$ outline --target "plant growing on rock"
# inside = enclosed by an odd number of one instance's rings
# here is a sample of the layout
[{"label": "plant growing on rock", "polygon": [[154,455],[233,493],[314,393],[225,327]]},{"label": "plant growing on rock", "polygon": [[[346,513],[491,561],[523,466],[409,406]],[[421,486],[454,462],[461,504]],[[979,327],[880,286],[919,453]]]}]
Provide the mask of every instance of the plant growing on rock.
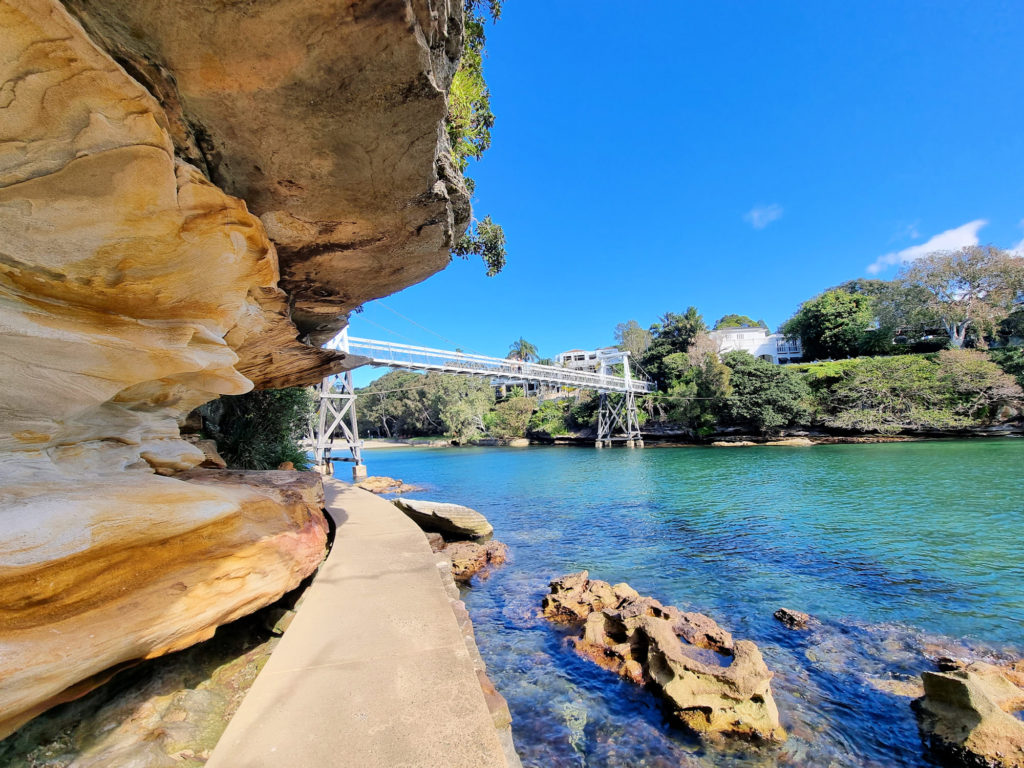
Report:
[{"label": "plant growing on rock", "polygon": [[[453,162],[460,172],[465,173],[470,159],[480,160],[492,141],[490,131],[493,126],[495,118],[490,106],[490,93],[483,75],[483,62],[485,51],[487,16],[494,22],[501,17],[501,0],[465,0],[464,7],[465,15],[462,57],[450,87],[446,125]],[[467,230],[454,244],[451,254],[465,259],[472,255],[480,256],[487,266],[487,276],[493,276],[499,273],[506,263],[505,235],[501,225],[495,224],[489,214],[480,220],[474,219]],[[471,194],[475,188],[473,179],[465,177],[466,184]]]}]

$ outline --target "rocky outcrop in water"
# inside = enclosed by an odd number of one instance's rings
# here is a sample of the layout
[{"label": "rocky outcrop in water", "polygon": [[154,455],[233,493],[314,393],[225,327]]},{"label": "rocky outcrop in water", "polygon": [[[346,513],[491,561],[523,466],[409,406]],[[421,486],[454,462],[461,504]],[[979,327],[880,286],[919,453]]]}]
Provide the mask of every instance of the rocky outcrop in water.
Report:
[{"label": "rocky outcrop in water", "polygon": [[356,484],[358,487],[376,494],[397,493],[405,493],[417,490],[416,486],[406,484],[400,479],[396,479],[384,476],[370,476]]},{"label": "rocky outcrop in water", "polygon": [[493,527],[482,514],[470,508],[452,503],[402,498],[392,500],[395,505],[425,531],[440,533],[448,539],[456,538],[485,539],[493,535]]},{"label": "rocky outcrop in water", "polygon": [[1010,713],[1024,709],[1024,691],[1019,668],[1003,668],[983,662],[973,662],[962,667],[923,673],[924,696],[914,702],[923,737],[933,751],[953,764],[977,768],[1024,768],[1024,723]]},{"label": "rocky outcrop in water", "polygon": [[806,613],[790,609],[784,607],[776,610],[773,614],[774,618],[788,628],[792,630],[802,630],[807,628],[813,621],[812,617]]},{"label": "rocky outcrop in water", "polygon": [[629,680],[656,688],[670,705],[679,722],[699,733],[724,735],[770,742],[780,742],[786,739],[771,692],[770,682],[773,676],[755,644],[745,640],[733,641],[732,636],[703,614],[686,613],[648,597],[641,597],[626,584],[613,585],[591,579],[585,571],[554,580],[542,606],[545,616],[562,621],[585,620],[583,636],[574,640],[577,653]]}]

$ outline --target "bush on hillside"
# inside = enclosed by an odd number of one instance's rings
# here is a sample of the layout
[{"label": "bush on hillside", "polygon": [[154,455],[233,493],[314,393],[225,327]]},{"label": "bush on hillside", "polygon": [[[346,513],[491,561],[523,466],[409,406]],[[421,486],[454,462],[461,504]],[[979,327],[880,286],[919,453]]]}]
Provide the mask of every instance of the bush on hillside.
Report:
[{"label": "bush on hillside", "polygon": [[203,412],[210,435],[217,441],[218,450],[230,468],[257,470],[276,469],[282,462],[292,462],[296,469],[309,470],[309,458],[298,444],[307,433],[310,422],[317,403],[312,389],[301,387],[283,389],[254,391],[238,396],[225,396],[203,407]]},{"label": "bush on hillside", "polygon": [[732,392],[727,401],[727,417],[735,423],[751,425],[754,429],[763,434],[774,432],[784,427],[804,421],[809,414],[810,389],[797,373],[787,368],[755,358],[745,351],[733,351],[724,356],[722,361],[731,371],[729,382]]}]

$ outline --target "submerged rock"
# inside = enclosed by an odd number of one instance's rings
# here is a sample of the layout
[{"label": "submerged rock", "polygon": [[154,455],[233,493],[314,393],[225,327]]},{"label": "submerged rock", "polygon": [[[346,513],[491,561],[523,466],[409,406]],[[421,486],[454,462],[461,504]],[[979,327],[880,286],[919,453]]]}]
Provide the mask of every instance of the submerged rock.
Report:
[{"label": "submerged rock", "polygon": [[400,479],[396,479],[385,476],[370,476],[355,485],[358,487],[376,494],[393,493],[405,493],[417,490],[415,486],[406,484]]},{"label": "submerged rock", "polygon": [[477,539],[485,539],[493,534],[493,528],[482,514],[465,506],[443,502],[398,498],[393,500],[394,504],[421,527],[424,531],[441,533],[450,537]]},{"label": "submerged rock", "polygon": [[649,684],[658,689],[672,707],[677,720],[700,734],[714,733],[769,742],[782,742],[786,738],[770,688],[773,673],[768,669],[755,643],[746,640],[736,641],[710,617],[665,606],[653,598],[640,596],[625,583],[614,586],[602,581],[591,581],[586,570],[551,582],[551,593],[543,599],[544,616],[561,621],[585,620],[583,636],[574,641],[577,653],[639,684]]},{"label": "submerged rock", "polygon": [[481,572],[489,565],[498,565],[504,563],[508,555],[508,548],[503,542],[492,540],[485,543],[466,541],[458,541],[448,544],[440,551],[449,556],[452,563],[452,573],[455,580],[464,583],[469,582],[473,576]]},{"label": "submerged rock", "polygon": [[790,629],[795,630],[799,630],[806,629],[813,619],[809,614],[782,607],[776,610],[773,614],[774,618]]},{"label": "submerged rock", "polygon": [[784,446],[807,447],[814,446],[815,442],[805,437],[789,437],[765,442],[764,445],[775,446]]},{"label": "submerged rock", "polygon": [[[961,669],[923,673],[924,696],[914,702],[923,737],[933,751],[959,765],[983,768],[1024,768],[1024,723],[1010,713],[1024,709],[1024,690],[1008,678],[1003,668],[982,662],[972,662]],[[1010,675],[1018,671],[1011,667]]]}]

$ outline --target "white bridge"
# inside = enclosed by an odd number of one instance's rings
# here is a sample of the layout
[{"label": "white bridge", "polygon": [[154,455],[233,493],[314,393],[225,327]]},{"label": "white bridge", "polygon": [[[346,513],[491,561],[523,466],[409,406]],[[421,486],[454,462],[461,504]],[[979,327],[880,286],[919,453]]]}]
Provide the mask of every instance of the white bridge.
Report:
[{"label": "white bridge", "polygon": [[[597,372],[448,350],[444,350],[349,336],[346,329],[325,346],[365,360],[361,365],[487,378],[496,386],[537,384],[563,390],[591,390],[600,394],[596,447],[610,446],[614,440],[623,442],[629,447],[642,447],[635,396],[655,391],[655,384],[632,374],[628,352],[605,361]],[[320,406],[317,420],[311,437],[317,461],[330,474],[333,460],[354,462],[353,476],[357,478],[365,476],[355,410],[356,394],[350,370],[323,380],[319,388]],[[339,430],[343,434],[349,456],[334,458],[333,453],[334,433]]]}]

